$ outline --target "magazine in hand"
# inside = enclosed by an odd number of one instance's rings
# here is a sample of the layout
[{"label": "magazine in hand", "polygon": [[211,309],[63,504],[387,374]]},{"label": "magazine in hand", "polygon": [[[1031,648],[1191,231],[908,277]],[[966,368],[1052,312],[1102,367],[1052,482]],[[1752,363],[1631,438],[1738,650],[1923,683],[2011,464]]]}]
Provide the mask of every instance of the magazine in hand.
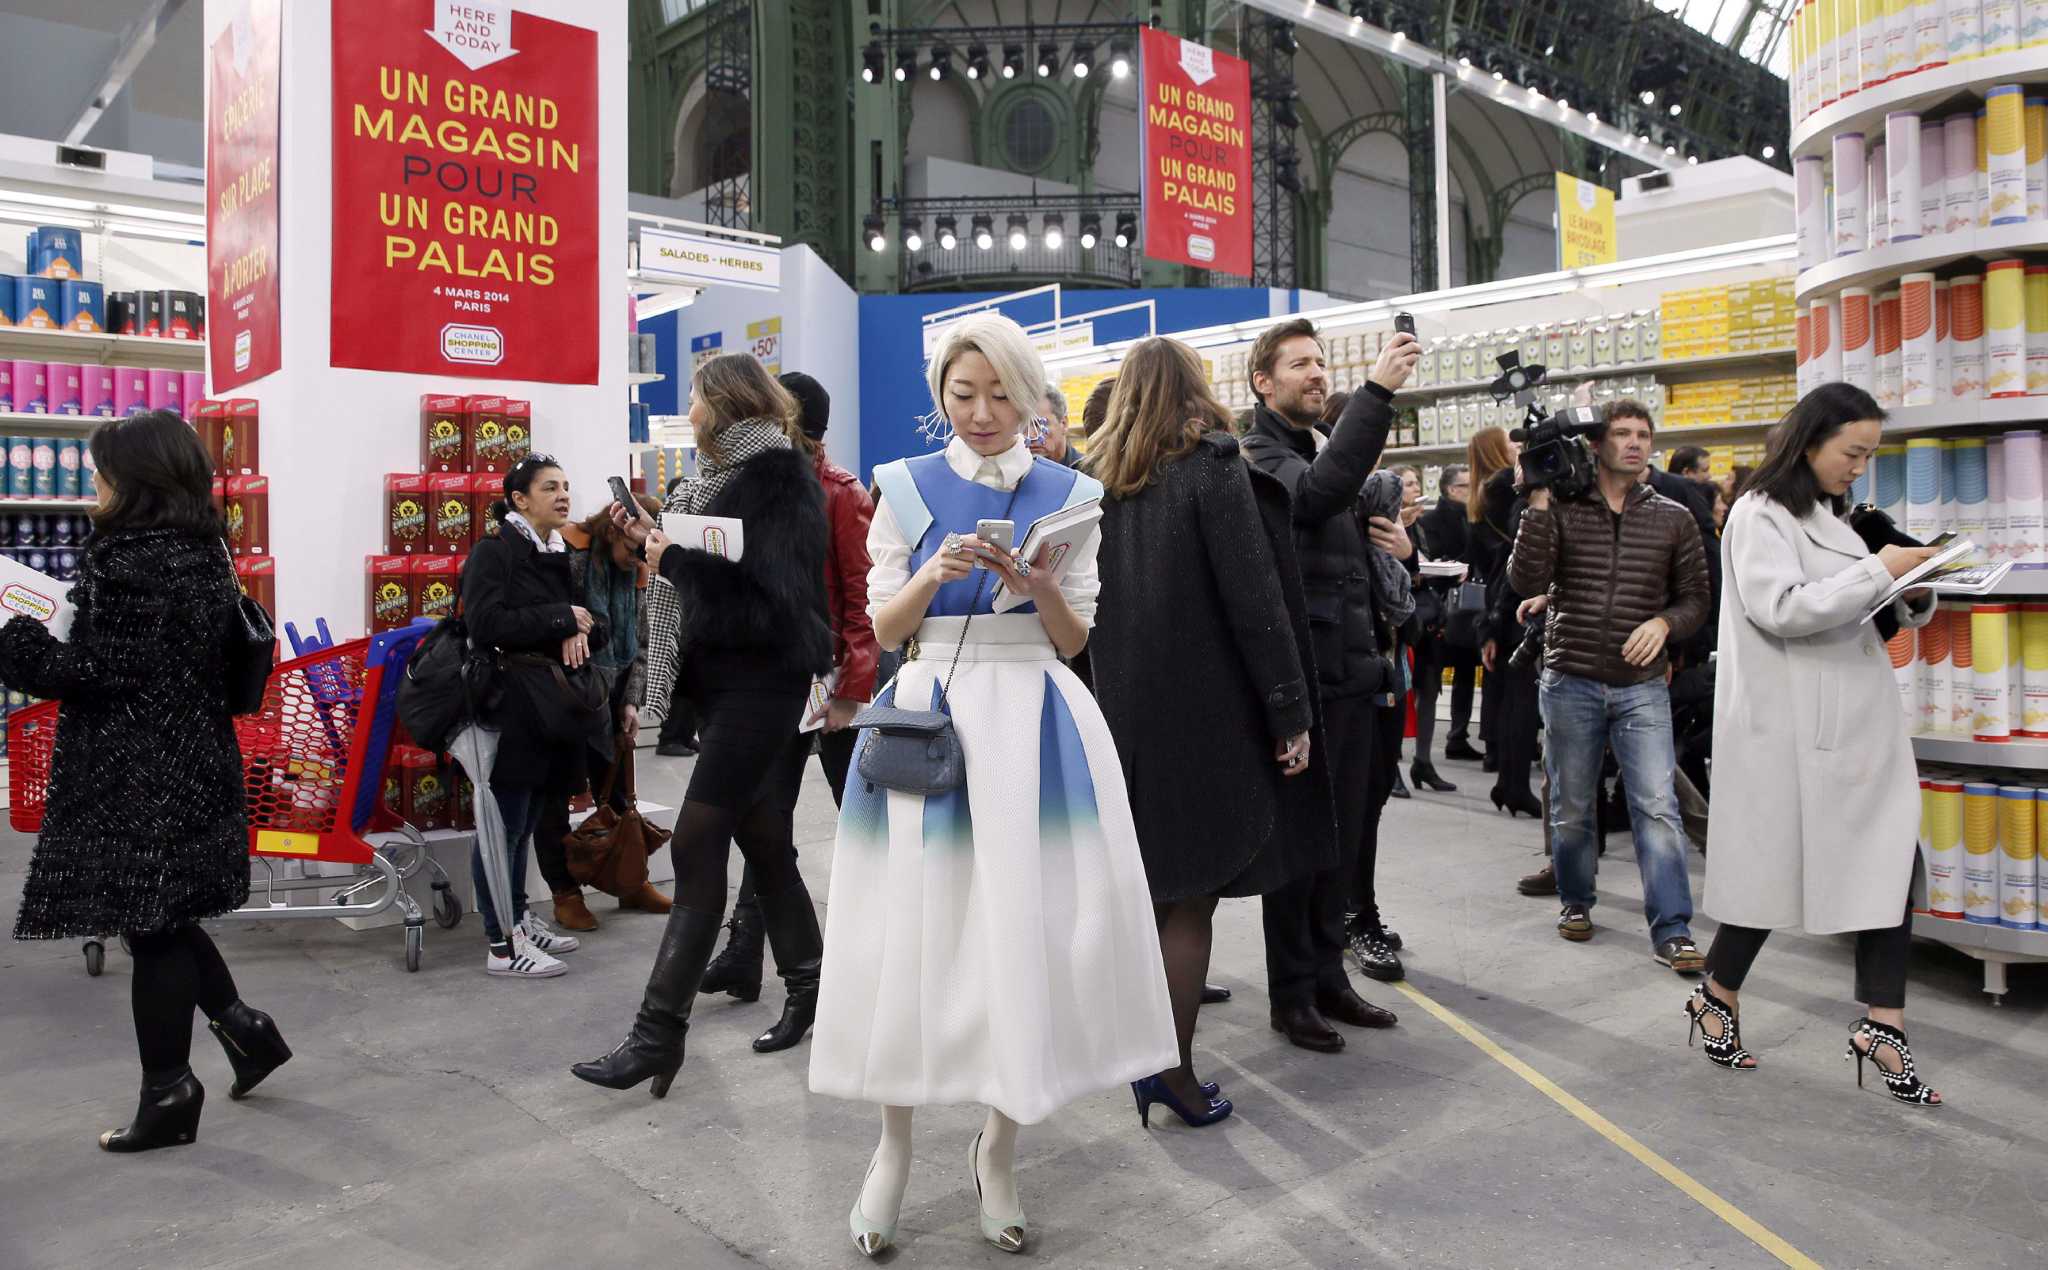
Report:
[{"label": "magazine in hand", "polygon": [[68,599],[73,584],[58,581],[9,557],[0,556],[0,621],[10,620],[13,615],[25,615],[43,623],[58,641],[67,640],[75,611]]},{"label": "magazine in hand", "polygon": [[1439,561],[1424,559],[1419,566],[1420,575],[1424,578],[1435,578],[1463,580],[1469,571],[1469,566],[1463,561]]},{"label": "magazine in hand", "polygon": [[[1033,523],[1025,537],[1019,555],[1025,562],[1037,562],[1041,548],[1047,549],[1042,568],[1050,570],[1055,582],[1062,577],[1075,551],[1085,545],[1098,531],[1102,510],[1099,499],[1092,499],[1049,514]],[[998,614],[1009,611],[1027,602],[1024,597],[1012,595],[1005,587],[999,585],[992,609]]]},{"label": "magazine in hand", "polygon": [[1953,541],[1941,552],[1894,581],[1862,620],[1867,624],[1910,589],[1927,589],[1947,597],[1984,595],[1992,591],[2014,566],[2010,561],[1984,565],[1972,565],[1965,562],[1979,549],[1971,540],[1959,538]]},{"label": "magazine in hand", "polygon": [[828,675],[813,677],[799,724],[798,733],[803,734],[819,731],[824,727],[830,707],[840,680],[840,670],[835,667]]},{"label": "magazine in hand", "polygon": [[743,522],[736,518],[716,517],[678,513],[664,513],[661,518],[662,530],[677,546],[702,550],[737,563],[743,556],[744,542]]}]

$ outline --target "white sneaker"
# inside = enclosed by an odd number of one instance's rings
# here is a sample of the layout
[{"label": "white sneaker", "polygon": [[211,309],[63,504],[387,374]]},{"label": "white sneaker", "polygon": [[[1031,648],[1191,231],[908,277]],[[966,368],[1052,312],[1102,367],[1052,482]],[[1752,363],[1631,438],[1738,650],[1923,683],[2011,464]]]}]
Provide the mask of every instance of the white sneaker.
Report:
[{"label": "white sneaker", "polygon": [[545,954],[558,954],[576,951],[580,946],[580,941],[574,936],[555,931],[541,918],[530,909],[523,914],[517,926],[534,948]]},{"label": "white sneaker", "polygon": [[509,956],[501,956],[493,949],[487,953],[486,972],[493,976],[537,978],[554,977],[565,974],[568,968],[564,963],[532,945],[522,928],[516,927],[511,938]]}]

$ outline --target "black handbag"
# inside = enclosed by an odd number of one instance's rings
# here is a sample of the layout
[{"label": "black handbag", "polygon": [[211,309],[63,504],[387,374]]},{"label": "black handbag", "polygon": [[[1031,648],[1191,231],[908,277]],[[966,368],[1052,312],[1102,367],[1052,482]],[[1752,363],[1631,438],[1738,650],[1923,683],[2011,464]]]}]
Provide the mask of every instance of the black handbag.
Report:
[{"label": "black handbag", "polygon": [[[852,726],[866,733],[856,764],[860,776],[867,785],[927,797],[946,793],[961,787],[966,777],[964,754],[951,717],[944,709],[977,605],[989,578],[984,569],[961,632],[936,710],[915,710],[869,705],[854,718]],[[1003,517],[1008,519],[1022,485],[1020,479]]]},{"label": "black handbag", "polygon": [[1452,647],[1477,652],[1485,642],[1488,612],[1487,589],[1483,582],[1467,581],[1458,585],[1450,598],[1444,622],[1445,639]]},{"label": "black handbag", "polygon": [[[276,661],[277,637],[272,618],[262,605],[246,594],[239,594],[234,605],[223,612],[221,641],[227,708],[231,716],[255,714],[262,708],[270,672]],[[223,541],[222,548],[232,570],[232,557]]]}]

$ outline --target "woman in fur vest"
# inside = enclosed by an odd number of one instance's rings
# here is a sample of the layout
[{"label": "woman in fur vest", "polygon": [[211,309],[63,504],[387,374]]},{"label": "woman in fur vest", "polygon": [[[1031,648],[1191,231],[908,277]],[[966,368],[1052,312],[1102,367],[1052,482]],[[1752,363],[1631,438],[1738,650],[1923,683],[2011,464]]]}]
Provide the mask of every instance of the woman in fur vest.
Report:
[{"label": "woman in fur vest", "polygon": [[676,871],[674,901],[635,1024],[626,1039],[607,1056],[572,1068],[580,1080],[620,1090],[650,1079],[653,1096],[664,1097],[683,1061],[688,1018],[723,918],[727,884],[727,844],[735,839],[754,872],[767,938],[798,1010],[814,1009],[823,940],[793,844],[793,816],[810,739],[795,732],[814,677],[831,669],[833,648],[823,577],[828,532],[824,500],[794,400],[751,355],[727,354],[708,361],[695,375],[689,416],[698,442],[698,474],[676,486],[664,511],[740,520],[744,535],[737,561],[697,544],[674,543],[644,516],[617,509],[615,520],[659,574],[649,593],[648,699],[663,699],[671,682],[696,708],[700,750],[670,844]]}]

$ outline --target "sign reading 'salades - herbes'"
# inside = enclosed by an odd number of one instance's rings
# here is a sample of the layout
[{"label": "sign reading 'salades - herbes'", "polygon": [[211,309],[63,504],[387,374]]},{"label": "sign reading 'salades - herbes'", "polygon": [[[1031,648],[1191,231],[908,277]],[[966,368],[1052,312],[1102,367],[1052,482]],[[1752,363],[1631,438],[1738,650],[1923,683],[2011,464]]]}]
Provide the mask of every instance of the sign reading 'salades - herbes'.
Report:
[{"label": "sign reading 'salades - herbes'", "polygon": [[595,31],[517,11],[502,0],[353,0],[334,6],[334,199],[331,364],[375,370],[586,384],[598,382],[600,328],[597,39]]},{"label": "sign reading 'salades - herbes'", "polygon": [[1148,26],[1141,34],[1141,152],[1145,255],[1237,275],[1252,273],[1251,132],[1250,81],[1248,63]]}]

